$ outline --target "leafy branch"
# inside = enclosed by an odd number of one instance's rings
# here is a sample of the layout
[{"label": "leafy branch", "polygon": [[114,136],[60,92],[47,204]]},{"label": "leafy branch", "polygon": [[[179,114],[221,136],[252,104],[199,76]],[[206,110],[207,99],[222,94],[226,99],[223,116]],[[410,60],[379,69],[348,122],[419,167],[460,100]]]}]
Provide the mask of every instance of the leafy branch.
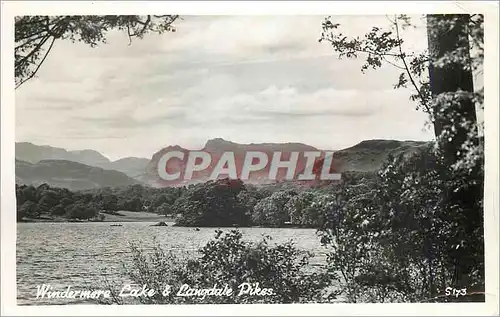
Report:
[{"label": "leafy branch", "polygon": [[173,24],[180,16],[176,15],[154,15],[138,16],[134,15],[120,16],[107,15],[105,16],[21,16],[15,18],[15,75],[17,88],[35,76],[51,51],[56,40],[61,39],[67,39],[73,42],[82,42],[92,47],[96,46],[100,43],[106,43],[106,36],[108,31],[113,30],[127,31],[130,46],[133,37],[141,38],[148,33],[154,33],[161,34],[165,32],[173,32],[177,31]]},{"label": "leafy branch", "polygon": [[428,93],[428,81],[422,79],[424,72],[429,61],[427,54],[409,54],[403,51],[403,40],[400,35],[400,23],[402,28],[411,27],[410,18],[404,15],[399,15],[392,19],[386,16],[391,25],[391,30],[385,31],[378,27],[373,27],[371,31],[365,34],[364,38],[356,37],[350,39],[342,33],[338,31],[340,24],[332,22],[332,17],[327,17],[323,23],[323,31],[321,35],[320,42],[325,41],[331,44],[335,51],[339,53],[338,57],[356,58],[361,54],[366,55],[366,59],[360,70],[364,73],[369,68],[376,69],[382,67],[384,62],[394,67],[403,71],[400,75],[397,83],[393,88],[407,87],[408,81],[412,85],[416,93],[410,97],[413,100],[419,100],[419,104],[424,108],[425,112],[432,116],[432,111],[429,106],[430,96]]}]

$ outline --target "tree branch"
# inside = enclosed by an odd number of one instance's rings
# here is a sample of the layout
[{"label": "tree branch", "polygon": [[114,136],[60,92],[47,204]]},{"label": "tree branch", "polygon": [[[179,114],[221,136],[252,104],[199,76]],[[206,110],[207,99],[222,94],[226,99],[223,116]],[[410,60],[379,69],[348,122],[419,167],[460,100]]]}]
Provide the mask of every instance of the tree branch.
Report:
[{"label": "tree branch", "polygon": [[[19,66],[26,62],[32,55],[39,51],[40,48],[46,43],[49,38],[53,36],[54,32],[54,31],[58,26],[60,21],[58,21],[48,32],[44,39],[37,44],[34,49],[30,52],[17,63]],[[56,38],[55,36],[54,39]]]},{"label": "tree branch", "polygon": [[135,21],[139,24],[143,26],[141,30],[135,31],[132,34],[131,31],[130,24],[127,24],[127,32],[129,39],[129,47],[132,43],[132,37],[140,37],[145,33],[146,29],[150,26],[151,22],[151,15],[147,15],[147,17],[146,21],[143,22],[139,20]]},{"label": "tree branch", "polygon": [[144,23],[143,21],[143,27],[141,31],[140,32],[141,36],[145,31],[146,29],[149,25],[151,21],[151,15],[147,15],[147,19]]},{"label": "tree branch", "polygon": [[[37,40],[41,39],[47,35],[45,34],[43,35],[42,35],[32,38],[25,42],[15,47],[15,50],[17,50]],[[41,31],[40,33],[42,33]]]},{"label": "tree branch", "polygon": [[15,88],[17,89],[19,87],[27,81],[35,76],[41,66],[47,57],[53,46],[56,39],[56,37],[53,37],[52,41],[47,50],[44,56],[36,68],[29,76],[22,80],[20,82]]},{"label": "tree branch", "polygon": [[[158,16],[150,15],[144,16],[52,16],[16,17],[15,22],[15,72],[16,82],[20,82],[16,88],[35,76],[41,65],[49,53],[43,51],[49,41],[49,51],[51,50],[55,40],[61,38],[68,38],[75,42],[75,36],[80,36],[79,40],[93,47],[100,41],[105,42],[105,33],[111,29],[126,30],[129,37],[129,46],[132,42],[132,36],[142,38],[144,34],[151,32],[160,34],[165,31],[176,31],[171,25],[179,16],[162,15]],[[157,25],[155,18],[161,18]]]},{"label": "tree branch", "polygon": [[405,67],[400,66],[390,61],[385,57],[387,56],[382,56],[382,59],[386,62],[395,67],[402,70],[405,70]]},{"label": "tree branch", "polygon": [[422,104],[425,108],[429,115],[433,115],[432,111],[431,110],[426,103],[426,101],[415,81],[411,73],[405,58],[405,56],[402,50],[402,42],[400,41],[399,28],[396,16],[394,26],[395,24],[396,36],[398,41],[398,45],[400,54],[400,57],[404,65],[404,67],[411,82],[420,98],[422,102]]},{"label": "tree branch", "polygon": [[[359,49],[357,48],[349,48],[352,52],[356,52],[361,53],[371,54],[379,56],[388,56],[399,57],[399,54],[391,53],[380,53],[375,51]],[[332,44],[336,43],[334,40],[327,38],[324,39]]]},{"label": "tree branch", "polygon": [[[28,34],[29,35],[24,34],[23,37],[17,37],[15,38],[15,42],[18,42],[23,40],[28,39],[34,36],[41,34],[45,32],[49,32],[50,29],[49,28],[50,26],[54,26],[60,22],[62,20],[49,22],[46,20],[42,21],[39,21],[39,23],[44,21],[48,24],[46,24],[44,29],[39,30],[39,31]],[[25,26],[24,23],[23,26]]]},{"label": "tree branch", "polygon": [[33,50],[32,50],[18,62],[16,66],[20,67],[33,55],[37,52],[38,52],[40,48],[44,45],[51,36],[48,34],[44,36],[43,40],[38,43]]},{"label": "tree branch", "polygon": [[132,42],[132,38],[133,34],[130,33],[130,25],[127,24],[127,34],[129,39],[129,43],[128,46],[131,46]]}]

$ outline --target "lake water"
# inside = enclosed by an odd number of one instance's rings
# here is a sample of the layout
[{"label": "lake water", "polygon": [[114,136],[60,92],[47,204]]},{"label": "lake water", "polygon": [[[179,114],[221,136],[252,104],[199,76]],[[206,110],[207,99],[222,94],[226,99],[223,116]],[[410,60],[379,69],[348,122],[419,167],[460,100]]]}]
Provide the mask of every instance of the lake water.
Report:
[{"label": "lake water", "polygon": [[[82,300],[60,299],[36,299],[37,285],[49,284],[57,290],[64,290],[69,286],[76,290],[104,285],[104,277],[119,286],[128,281],[121,268],[124,263],[130,263],[129,242],[137,243],[144,249],[152,248],[153,236],[167,250],[178,252],[189,252],[194,256],[197,250],[213,237],[217,228],[201,228],[197,232],[193,228],[171,227],[151,227],[152,223],[140,222],[133,223],[129,222],[120,227],[114,227],[107,223],[17,223],[17,291],[18,305],[36,305],[82,303]],[[314,229],[276,228],[240,228],[244,239],[250,241],[257,241],[264,235],[270,235],[276,243],[293,240],[299,249],[313,252],[314,256],[310,261],[312,266],[324,264],[324,250]],[[228,231],[232,228],[220,228],[224,231]]]}]

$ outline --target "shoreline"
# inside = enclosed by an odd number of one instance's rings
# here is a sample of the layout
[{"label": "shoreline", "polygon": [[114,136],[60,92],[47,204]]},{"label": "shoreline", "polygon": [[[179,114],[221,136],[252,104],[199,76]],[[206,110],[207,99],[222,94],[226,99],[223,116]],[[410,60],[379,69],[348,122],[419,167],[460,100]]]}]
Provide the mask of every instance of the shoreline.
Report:
[{"label": "shoreline", "polygon": [[256,226],[211,226],[181,225],[175,225],[175,217],[168,217],[154,213],[144,212],[121,211],[117,211],[116,214],[102,213],[106,217],[102,220],[75,220],[61,217],[55,218],[50,218],[46,217],[42,218],[25,219],[16,223],[92,223],[107,223],[114,224],[132,222],[136,222],[153,223],[157,224],[161,222],[169,223],[167,227],[201,228],[230,228],[234,229],[243,228],[269,228],[292,229],[318,229],[314,227],[306,227],[297,225],[287,224],[278,227]]},{"label": "shoreline", "polygon": [[16,224],[27,223],[83,223],[108,223],[112,226],[113,224],[128,223],[156,223],[152,226],[158,226],[157,223],[162,222],[169,224],[163,227],[187,228],[198,229],[202,228],[217,229],[232,229],[236,230],[246,228],[276,229],[312,229],[316,230],[319,228],[311,227],[307,227],[292,225],[280,226],[276,227],[256,226],[237,226],[233,227],[229,226],[187,226],[175,225],[175,219],[171,218],[167,218],[160,221],[156,221],[146,220],[141,221],[131,220],[113,221],[109,220],[105,221],[75,221],[47,219],[25,220],[26,221],[16,222]]},{"label": "shoreline", "polygon": [[175,218],[153,213],[145,212],[118,211],[114,214],[108,213],[101,213],[106,217],[102,220],[76,220],[61,217],[53,218],[31,218],[16,222],[18,223],[89,223],[100,222],[111,223],[134,222],[174,222]]}]

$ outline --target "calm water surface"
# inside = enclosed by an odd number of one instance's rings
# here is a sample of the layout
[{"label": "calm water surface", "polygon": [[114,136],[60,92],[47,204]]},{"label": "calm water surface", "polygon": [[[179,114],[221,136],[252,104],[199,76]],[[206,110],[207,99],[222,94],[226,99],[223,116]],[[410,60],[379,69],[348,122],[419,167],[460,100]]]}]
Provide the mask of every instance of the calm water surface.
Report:
[{"label": "calm water surface", "polygon": [[[197,232],[193,228],[169,227],[151,227],[152,223],[139,222],[135,223],[122,223],[123,227],[113,227],[108,223],[17,223],[17,296],[19,305],[65,304],[82,302],[81,300],[61,299],[36,299],[37,285],[49,284],[58,290],[63,290],[70,285],[73,290],[102,287],[106,279],[119,286],[128,281],[121,266],[130,262],[130,242],[137,244],[144,249],[150,249],[153,244],[153,237],[167,250],[178,252],[187,252],[195,257],[197,250],[213,237],[217,228],[201,228]],[[313,252],[314,256],[311,260],[311,266],[321,265],[324,261],[324,251],[319,242],[315,229],[271,228],[239,228],[245,240],[254,241],[258,240],[264,235],[270,235],[276,243],[293,240],[299,249]],[[231,228],[220,228],[228,232]]]}]

